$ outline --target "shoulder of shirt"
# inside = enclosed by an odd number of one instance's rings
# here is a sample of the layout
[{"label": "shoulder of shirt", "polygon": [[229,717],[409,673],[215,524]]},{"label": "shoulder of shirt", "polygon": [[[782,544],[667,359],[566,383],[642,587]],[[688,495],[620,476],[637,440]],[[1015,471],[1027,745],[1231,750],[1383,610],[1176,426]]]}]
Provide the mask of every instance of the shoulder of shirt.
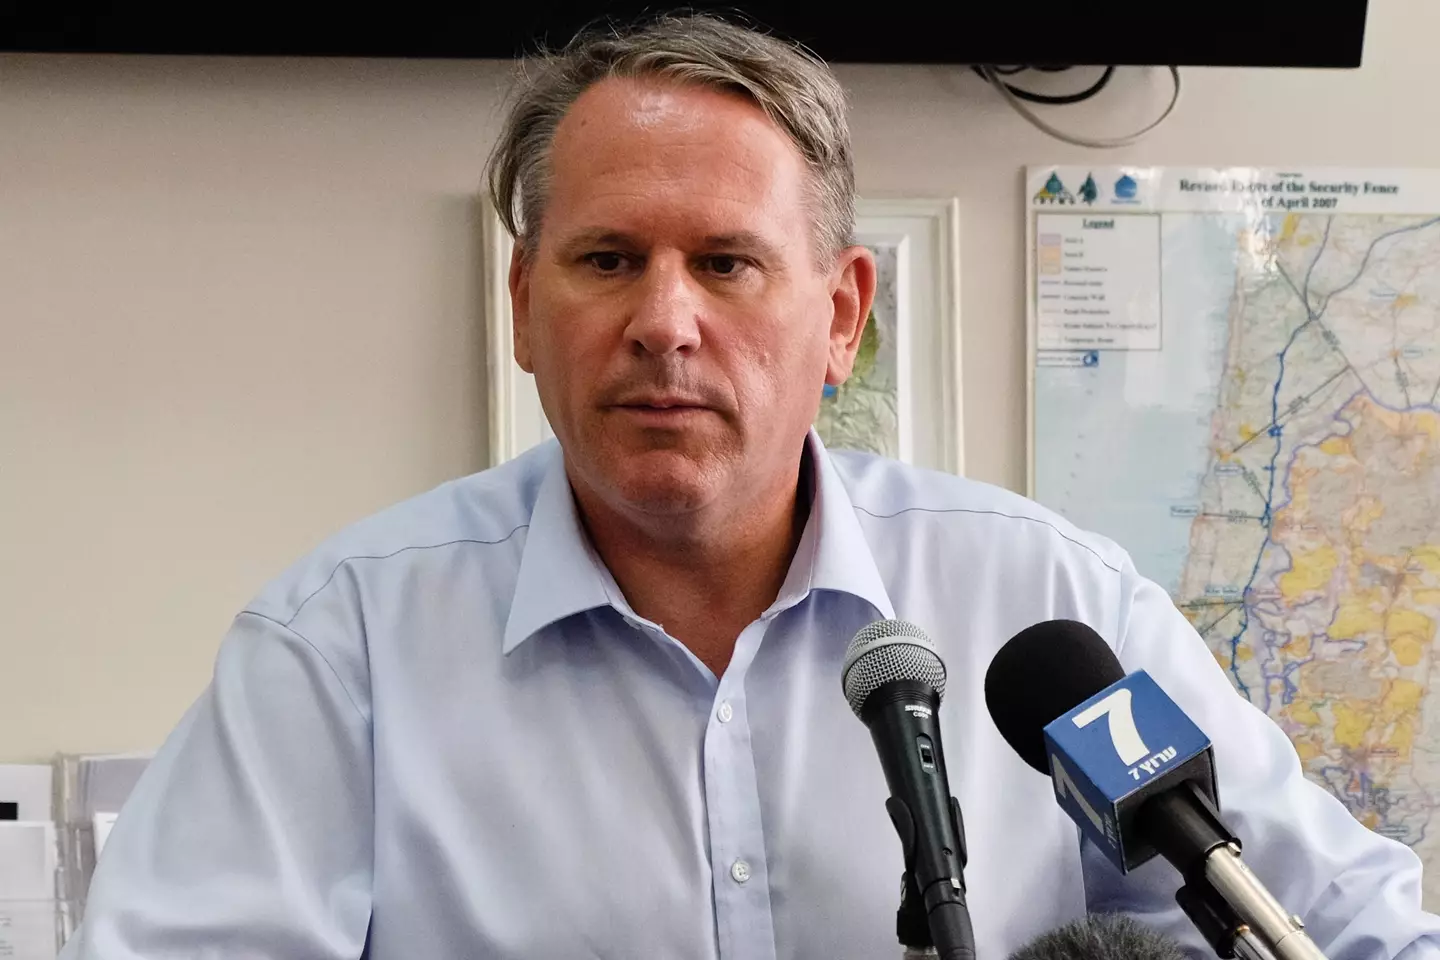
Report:
[{"label": "shoulder of shirt", "polygon": [[[953,529],[980,524],[1018,525],[1032,535],[1025,540],[1033,544],[1033,535],[1052,541],[1057,560],[1068,560],[1119,573],[1130,563],[1125,551],[1112,541],[1100,535],[1080,529],[1060,515],[1027,498],[1003,488],[939,471],[915,467],[887,458],[851,451],[830,451],[830,455],[857,513],[868,527],[871,521],[920,522]],[[1019,541],[1009,538],[997,538],[990,546],[1001,556]]]},{"label": "shoulder of shirt", "polygon": [[304,604],[331,584],[340,568],[358,561],[403,563],[407,554],[465,544],[481,546],[504,544],[527,529],[541,482],[556,453],[553,440],[498,466],[444,484],[367,517],[334,534],[266,586],[245,610],[287,625],[295,618]]}]

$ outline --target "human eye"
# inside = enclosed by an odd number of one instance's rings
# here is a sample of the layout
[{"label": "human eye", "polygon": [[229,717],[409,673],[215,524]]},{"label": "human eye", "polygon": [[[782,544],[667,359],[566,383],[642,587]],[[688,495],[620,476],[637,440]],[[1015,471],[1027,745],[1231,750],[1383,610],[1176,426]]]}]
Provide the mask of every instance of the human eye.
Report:
[{"label": "human eye", "polygon": [[617,251],[596,251],[584,255],[582,259],[591,266],[594,271],[602,275],[619,275],[627,266],[627,256]]},{"label": "human eye", "polygon": [[714,276],[725,278],[737,278],[745,273],[747,269],[751,266],[750,262],[743,257],[731,254],[713,254],[705,257],[702,262],[705,269]]}]

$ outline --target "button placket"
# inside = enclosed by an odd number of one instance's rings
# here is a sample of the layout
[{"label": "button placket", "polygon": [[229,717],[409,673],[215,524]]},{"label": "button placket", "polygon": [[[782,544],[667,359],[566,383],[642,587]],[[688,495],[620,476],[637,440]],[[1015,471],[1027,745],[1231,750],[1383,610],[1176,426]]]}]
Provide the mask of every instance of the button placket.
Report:
[{"label": "button placket", "polygon": [[775,946],[759,795],[745,692],[745,677],[761,639],[770,622],[767,616],[747,627],[737,640],[735,656],[715,689],[704,743],[705,785],[718,940],[721,960],[775,960]]}]

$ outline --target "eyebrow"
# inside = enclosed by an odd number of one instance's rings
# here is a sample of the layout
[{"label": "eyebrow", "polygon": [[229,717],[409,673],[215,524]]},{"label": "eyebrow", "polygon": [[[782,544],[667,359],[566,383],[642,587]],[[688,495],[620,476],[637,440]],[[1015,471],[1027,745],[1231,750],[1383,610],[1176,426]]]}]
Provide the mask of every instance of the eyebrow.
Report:
[{"label": "eyebrow", "polygon": [[[742,230],[706,236],[700,242],[701,250],[734,250],[751,253],[760,259],[775,262],[781,260],[781,251],[778,246],[754,231]],[[581,231],[561,241],[558,246],[563,256],[569,257],[591,247],[608,247],[635,248],[642,245],[635,237],[622,231],[605,228],[595,228]]]},{"label": "eyebrow", "polygon": [[774,262],[781,260],[781,251],[775,244],[755,232],[746,230],[726,234],[714,235],[704,238],[703,245],[706,249],[721,249],[751,252],[763,260]]},{"label": "eyebrow", "polygon": [[562,240],[558,246],[563,253],[568,255],[590,247],[603,246],[633,247],[637,245],[635,239],[625,233],[603,228],[595,228],[582,231]]}]

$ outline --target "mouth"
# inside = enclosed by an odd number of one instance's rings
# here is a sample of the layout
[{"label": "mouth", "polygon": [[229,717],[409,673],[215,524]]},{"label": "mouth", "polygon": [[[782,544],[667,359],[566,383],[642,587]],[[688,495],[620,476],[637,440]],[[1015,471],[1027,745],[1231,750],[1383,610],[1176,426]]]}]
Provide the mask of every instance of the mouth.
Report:
[{"label": "mouth", "polygon": [[640,398],[614,405],[612,409],[633,420],[652,426],[667,425],[677,425],[683,421],[711,412],[711,408],[692,399],[675,397],[651,397]]}]

